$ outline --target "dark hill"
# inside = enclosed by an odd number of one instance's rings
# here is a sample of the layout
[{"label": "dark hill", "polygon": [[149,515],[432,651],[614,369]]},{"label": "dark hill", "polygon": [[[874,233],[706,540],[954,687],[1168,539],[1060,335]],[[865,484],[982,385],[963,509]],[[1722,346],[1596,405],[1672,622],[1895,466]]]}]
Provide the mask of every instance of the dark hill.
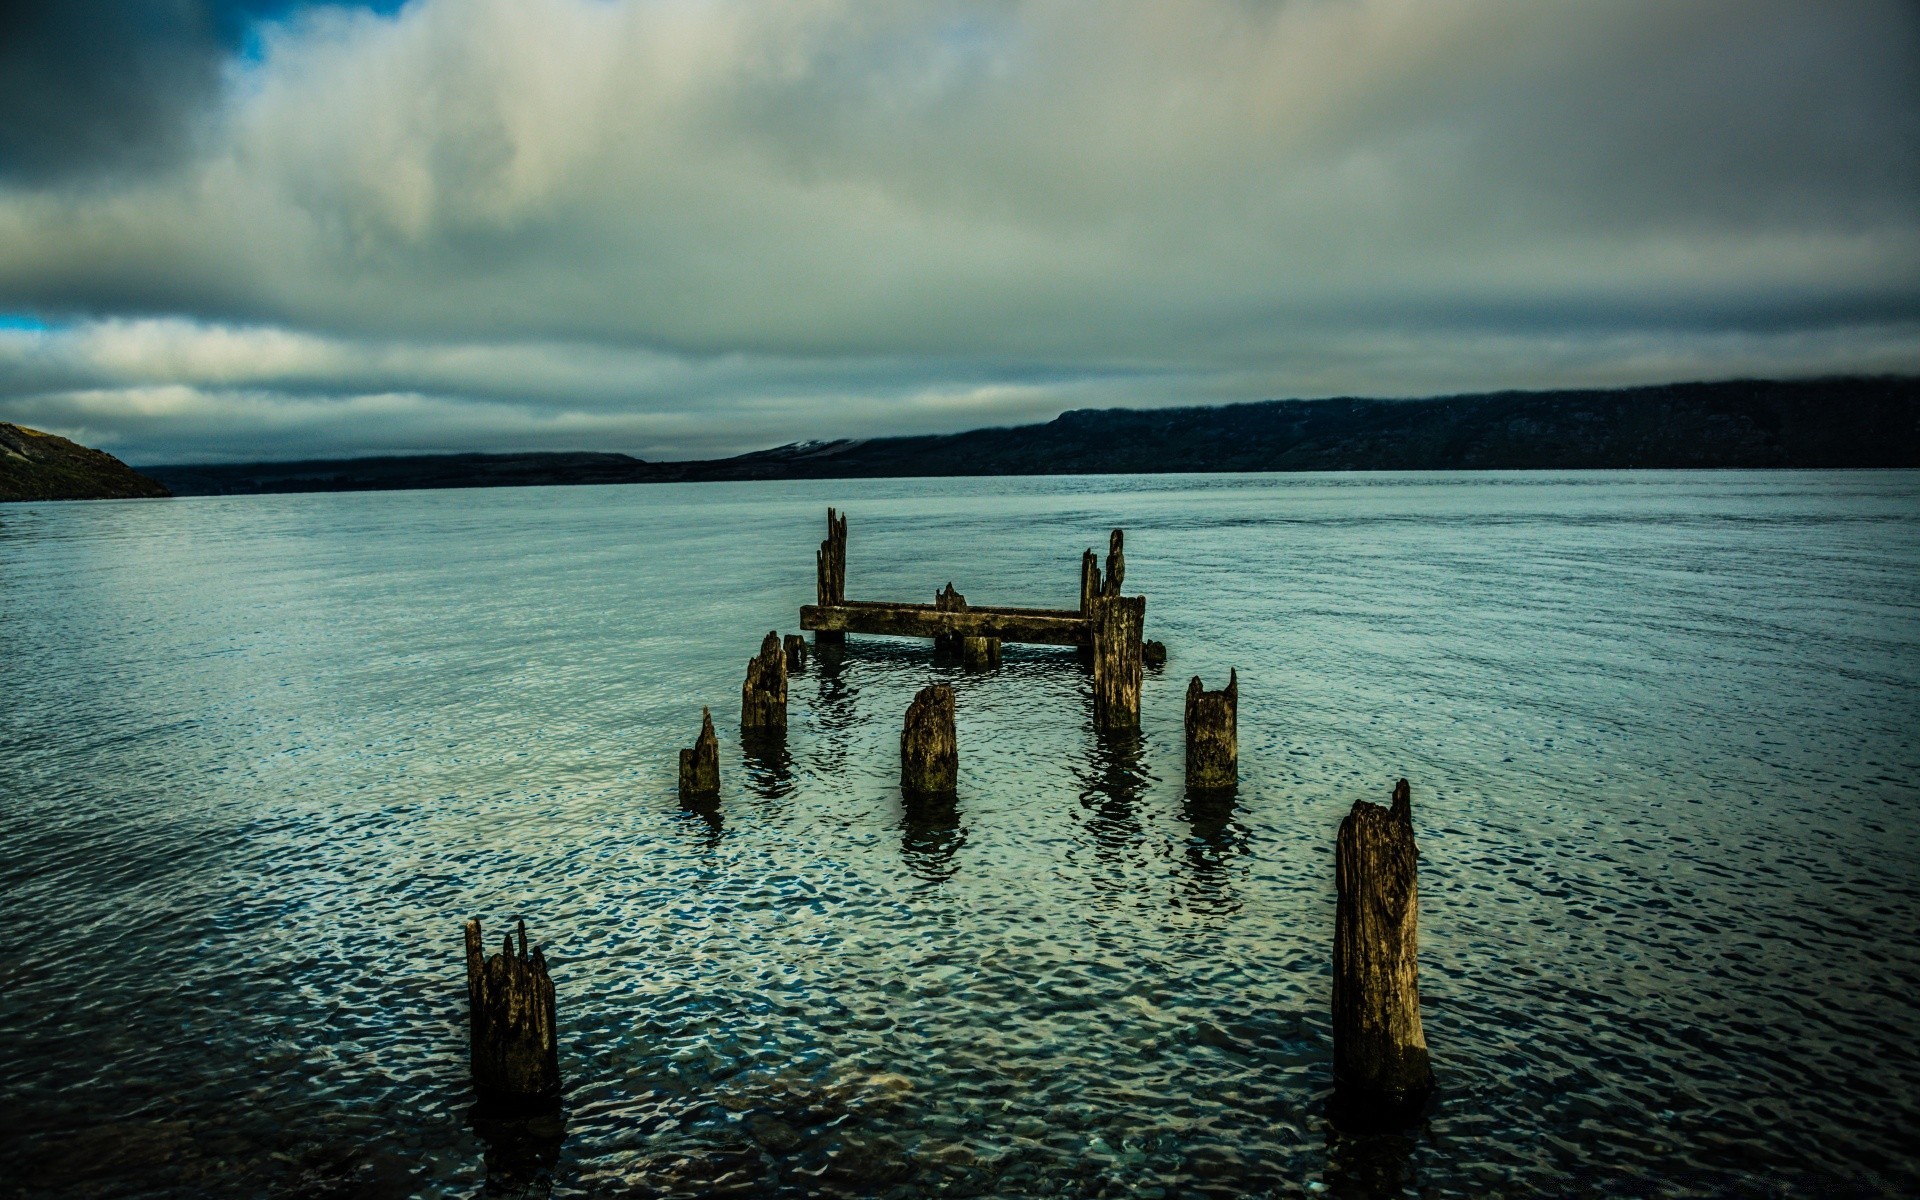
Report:
[{"label": "dark hill", "polygon": [[0,421],[0,502],[19,501],[165,497],[170,494],[165,486],[137,472],[113,456],[48,433]]},{"label": "dark hill", "polygon": [[1343,470],[1475,470],[1659,468],[1844,468],[1920,466],[1920,377],[1852,377],[1802,381],[1733,381],[1605,390],[1494,393],[1418,400],[1348,399],[1275,401],[1208,407],[1071,411],[1045,424],[937,435],[803,443],[721,460],[651,463],[619,454],[461,455],[147,469],[181,494],[540,484],[986,475]]}]

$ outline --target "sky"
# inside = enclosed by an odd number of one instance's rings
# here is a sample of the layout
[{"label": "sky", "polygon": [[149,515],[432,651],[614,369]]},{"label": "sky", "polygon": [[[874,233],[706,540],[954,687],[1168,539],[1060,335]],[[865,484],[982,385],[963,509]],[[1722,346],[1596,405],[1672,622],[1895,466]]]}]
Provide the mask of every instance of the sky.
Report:
[{"label": "sky", "polygon": [[1049,419],[1067,409],[1920,371],[1920,5],[1908,0],[1164,0],[1153,3],[636,0],[412,0],[366,5],[200,0],[0,0],[0,418],[71,436],[140,465],[472,450],[614,449],[653,459],[708,457],[810,439],[947,431]]}]

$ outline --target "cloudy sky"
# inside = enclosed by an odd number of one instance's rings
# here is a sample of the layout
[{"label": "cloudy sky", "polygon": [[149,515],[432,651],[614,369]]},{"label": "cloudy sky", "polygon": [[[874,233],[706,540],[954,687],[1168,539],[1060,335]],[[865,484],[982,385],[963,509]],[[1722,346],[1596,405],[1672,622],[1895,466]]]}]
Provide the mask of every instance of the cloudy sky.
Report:
[{"label": "cloudy sky", "polygon": [[1909,0],[1248,0],[1091,3],[646,0],[411,0],[367,6],[201,0],[12,0],[0,6],[0,418],[57,431],[144,463],[473,449],[617,449],[651,458],[706,456],[812,438],[945,430],[1046,419],[1066,409],[1920,369],[1920,7]]}]

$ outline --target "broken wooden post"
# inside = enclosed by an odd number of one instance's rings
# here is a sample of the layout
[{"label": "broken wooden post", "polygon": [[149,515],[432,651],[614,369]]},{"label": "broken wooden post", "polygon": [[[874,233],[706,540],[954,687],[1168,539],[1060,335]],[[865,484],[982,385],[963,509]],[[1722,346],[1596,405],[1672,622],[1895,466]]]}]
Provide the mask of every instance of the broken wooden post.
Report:
[{"label": "broken wooden post", "polygon": [[1167,650],[1163,643],[1153,640],[1148,640],[1143,643],[1142,651],[1143,663],[1147,666],[1157,667],[1164,666],[1167,660]]},{"label": "broken wooden post", "polygon": [[769,732],[784,731],[787,724],[787,659],[777,631],[770,631],[763,640],[759,653],[748,661],[746,677],[743,685],[741,726],[744,731]]},{"label": "broken wooden post", "polygon": [[1212,692],[1205,691],[1199,676],[1192,677],[1187,693],[1185,709],[1186,756],[1186,783],[1190,789],[1211,790],[1231,788],[1237,785],[1237,670],[1230,669],[1230,681],[1223,690]]},{"label": "broken wooden post", "polygon": [[1343,822],[1337,836],[1336,875],[1337,900],[1333,992],[1335,1104],[1353,1124],[1396,1124],[1416,1114],[1433,1082],[1420,1014],[1417,981],[1417,850],[1412,828],[1409,783],[1403,778],[1395,785],[1391,809],[1359,800]]},{"label": "broken wooden post", "polygon": [[[843,605],[845,601],[845,581],[847,524],[845,515],[837,515],[835,509],[829,507],[827,516],[828,534],[821,544],[817,557],[817,604],[822,607]],[[843,631],[815,631],[815,644],[843,644],[846,638]]]},{"label": "broken wooden post", "polygon": [[1001,642],[1000,638],[967,636],[961,638],[961,656],[964,667],[971,671],[989,670],[999,667],[1001,659]]},{"label": "broken wooden post", "polygon": [[1092,648],[1094,714],[1097,726],[1110,730],[1138,729],[1139,723],[1145,597],[1120,596],[1125,571],[1123,531],[1116,529],[1111,534],[1105,581],[1090,601],[1089,620]]},{"label": "broken wooden post", "polygon": [[506,937],[501,952],[489,958],[484,955],[481,922],[476,918],[465,923],[465,934],[470,1013],[470,1053],[472,1080],[482,1102],[498,1107],[537,1108],[557,1104],[560,1095],[554,991],[543,954],[536,946],[529,955],[524,921],[519,922],[519,944],[517,954],[511,933]]},{"label": "broken wooden post", "polygon": [[682,800],[704,799],[717,797],[719,788],[718,753],[717,741],[709,709],[703,707],[703,720],[702,729],[693,748],[681,750],[679,760],[679,790]]},{"label": "broken wooden post", "polygon": [[901,741],[901,789],[908,798],[953,795],[957,785],[957,741],[954,693],[948,684],[929,685],[918,693],[907,710]]},{"label": "broken wooden post", "polygon": [[[935,594],[934,606],[935,612],[966,612],[968,607],[964,594],[959,594],[950,580],[944,590]],[[934,636],[934,646],[936,658],[954,659],[962,656],[965,638],[960,634],[942,633]]]},{"label": "broken wooden post", "polygon": [[1101,590],[1100,570],[1095,552],[1090,548],[1083,553],[1079,611],[1084,615],[1091,613],[1092,600]]},{"label": "broken wooden post", "polygon": [[807,661],[807,646],[804,636],[800,634],[790,634],[785,636],[783,643],[788,672],[796,673],[804,669]]}]

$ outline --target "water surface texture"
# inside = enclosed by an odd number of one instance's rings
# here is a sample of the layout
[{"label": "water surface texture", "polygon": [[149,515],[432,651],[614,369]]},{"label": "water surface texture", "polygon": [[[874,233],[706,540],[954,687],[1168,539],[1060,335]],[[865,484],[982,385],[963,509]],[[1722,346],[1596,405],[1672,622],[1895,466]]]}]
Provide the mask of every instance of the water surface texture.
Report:
[{"label": "water surface texture", "polygon": [[[1914,1193],[1920,1108],[1920,472],[1275,476],[836,482],[387,493],[15,506],[0,509],[0,874],[9,947],[0,964],[0,1195],[67,1196],[879,1195],[1106,1196]],[[935,665],[926,644],[865,638],[793,679],[786,746],[743,752],[736,727],[743,667],[767,630],[795,631],[830,503],[850,511],[849,595],[927,600],[949,579],[974,602],[1072,607],[1081,550],[1128,529],[1128,581],[1172,659],[1147,677],[1139,739],[1098,737],[1074,652],[1013,646],[992,675]],[[1440,1090],[1410,1134],[1349,1138],[1328,1125],[1334,830],[1356,798],[1384,802],[1399,775],[1411,779],[1421,858],[1422,1001]],[[461,920],[481,915],[495,935],[519,915],[550,958],[559,997],[564,1124],[502,1127],[470,1114]],[[899,723],[915,689],[943,678],[958,692],[960,792],[952,809],[904,814],[897,788]],[[1218,686],[1240,669],[1242,786],[1232,801],[1193,800],[1182,789],[1181,698],[1193,673]],[[721,731],[723,798],[713,811],[684,811],[675,794],[676,751],[694,739],[703,703]]]}]

